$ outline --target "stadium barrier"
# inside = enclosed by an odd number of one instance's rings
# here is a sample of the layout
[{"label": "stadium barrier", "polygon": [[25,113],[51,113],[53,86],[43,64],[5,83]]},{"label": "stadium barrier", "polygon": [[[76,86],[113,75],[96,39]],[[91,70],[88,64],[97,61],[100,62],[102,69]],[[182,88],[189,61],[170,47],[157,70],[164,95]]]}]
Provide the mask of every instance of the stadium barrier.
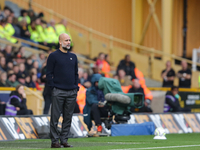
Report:
[{"label": "stadium barrier", "polygon": [[[200,89],[198,88],[180,88],[179,91],[180,98],[179,101],[181,107],[184,108],[190,108],[191,110],[191,112],[200,112]],[[165,100],[165,96],[167,91],[170,91],[170,88],[165,88],[153,87],[149,87],[150,91],[151,90],[153,97],[153,98],[152,102],[151,107],[154,113],[163,113],[164,104]]]},{"label": "stadium barrier", "polygon": [[[155,128],[159,127],[163,127],[165,130],[167,134],[172,133],[199,133],[200,131],[200,113],[175,113],[171,114],[131,114],[130,119],[127,124],[141,124],[147,122],[152,122],[155,126]],[[48,115],[44,115],[42,116],[0,116],[0,141],[12,140],[29,139],[37,139],[38,137],[36,130],[36,127],[44,125],[48,125],[49,127],[50,121],[50,116]],[[86,137],[88,132],[87,133],[88,130],[86,126],[83,121],[83,116],[78,114],[74,114],[72,120],[71,128],[70,131],[72,136],[73,134],[73,137]],[[60,117],[58,127],[61,127],[62,117]]]}]

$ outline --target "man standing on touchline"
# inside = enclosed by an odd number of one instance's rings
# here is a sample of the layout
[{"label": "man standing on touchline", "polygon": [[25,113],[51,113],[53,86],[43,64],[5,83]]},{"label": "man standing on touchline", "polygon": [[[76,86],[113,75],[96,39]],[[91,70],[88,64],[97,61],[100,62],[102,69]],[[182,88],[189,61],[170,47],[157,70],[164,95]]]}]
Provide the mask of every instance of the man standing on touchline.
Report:
[{"label": "man standing on touchline", "polygon": [[[52,148],[61,148],[61,146],[66,147],[73,147],[67,143],[68,139],[68,135],[70,131],[71,122],[74,109],[76,102],[77,92],[79,88],[78,85],[78,61],[76,55],[70,52],[71,50],[70,46],[71,42],[70,36],[68,34],[62,33],[59,37],[59,49],[49,55],[47,62],[47,71],[46,75],[48,84],[51,87],[52,91],[52,106],[51,110],[50,131],[50,136],[52,144],[51,145]],[[58,121],[61,114],[62,112],[63,116],[62,129],[60,135],[57,129]],[[60,138],[60,142],[59,144],[59,140]]]}]

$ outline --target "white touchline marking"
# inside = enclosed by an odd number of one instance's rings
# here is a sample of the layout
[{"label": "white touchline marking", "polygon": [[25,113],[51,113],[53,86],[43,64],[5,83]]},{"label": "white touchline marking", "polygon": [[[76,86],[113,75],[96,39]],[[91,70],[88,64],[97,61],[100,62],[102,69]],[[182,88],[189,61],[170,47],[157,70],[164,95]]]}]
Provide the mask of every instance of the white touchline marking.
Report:
[{"label": "white touchline marking", "polygon": [[130,143],[126,142],[106,142],[109,144],[128,144],[126,145],[135,144],[148,144],[145,142],[128,142]]},{"label": "white touchline marking", "polygon": [[12,148],[21,149],[42,149],[40,148],[32,148],[22,147],[24,148],[20,147],[0,147],[0,149],[4,149],[2,148],[6,149],[4,148],[9,149],[14,149]]},{"label": "white touchline marking", "polygon": [[173,148],[187,147],[196,147],[200,146],[200,145],[183,145],[181,146],[174,146],[160,147],[153,147],[139,148],[135,148],[121,149],[111,149],[114,150],[134,150],[147,149],[160,149]]}]

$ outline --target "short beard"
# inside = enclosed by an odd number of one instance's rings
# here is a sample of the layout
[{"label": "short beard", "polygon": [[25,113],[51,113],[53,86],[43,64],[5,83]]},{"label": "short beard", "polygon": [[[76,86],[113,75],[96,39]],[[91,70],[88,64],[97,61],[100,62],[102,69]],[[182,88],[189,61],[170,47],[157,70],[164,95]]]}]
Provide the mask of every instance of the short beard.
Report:
[{"label": "short beard", "polygon": [[66,45],[65,47],[62,43],[62,48],[66,51],[71,51],[71,47],[70,45],[68,49]]}]

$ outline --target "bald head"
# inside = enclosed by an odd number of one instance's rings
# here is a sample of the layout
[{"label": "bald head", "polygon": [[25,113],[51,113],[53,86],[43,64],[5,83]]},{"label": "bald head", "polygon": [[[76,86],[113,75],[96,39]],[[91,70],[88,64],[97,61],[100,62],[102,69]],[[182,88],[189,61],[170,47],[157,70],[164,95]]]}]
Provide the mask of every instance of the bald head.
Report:
[{"label": "bald head", "polygon": [[59,43],[61,51],[62,50],[68,50],[66,51],[70,50],[70,48],[71,40],[69,35],[65,33],[61,33],[63,34],[60,34],[59,39]]}]

